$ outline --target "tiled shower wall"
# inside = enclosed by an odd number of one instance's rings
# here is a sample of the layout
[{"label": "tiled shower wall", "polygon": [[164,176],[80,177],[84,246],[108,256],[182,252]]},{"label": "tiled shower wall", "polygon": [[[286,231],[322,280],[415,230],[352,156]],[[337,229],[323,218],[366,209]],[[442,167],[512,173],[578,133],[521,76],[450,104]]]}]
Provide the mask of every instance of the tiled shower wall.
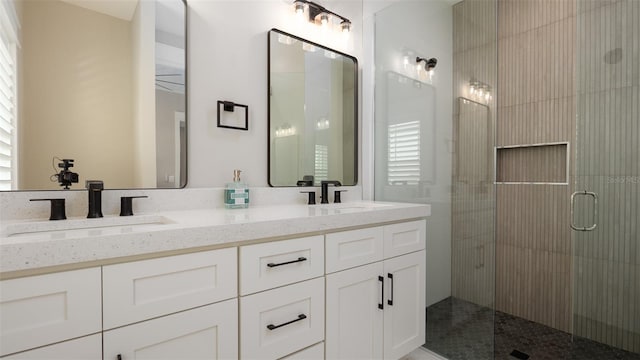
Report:
[{"label": "tiled shower wall", "polygon": [[[575,143],[575,85],[574,76],[576,25],[575,0],[498,0],[498,101],[497,146],[518,146],[562,142]],[[549,184],[497,184],[496,240],[496,309],[511,314],[565,331],[571,331],[571,234],[569,224],[569,200],[572,190],[565,179],[565,185]],[[547,164],[539,162],[538,170],[529,168],[532,173],[541,173]],[[568,161],[573,164],[574,160],[571,156]]]}]

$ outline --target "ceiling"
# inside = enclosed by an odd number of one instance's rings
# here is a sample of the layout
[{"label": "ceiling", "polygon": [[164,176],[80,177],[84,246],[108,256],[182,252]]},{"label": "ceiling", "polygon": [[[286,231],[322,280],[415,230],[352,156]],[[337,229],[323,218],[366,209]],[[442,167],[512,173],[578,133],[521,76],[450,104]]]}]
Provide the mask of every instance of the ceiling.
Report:
[{"label": "ceiling", "polygon": [[87,9],[128,21],[131,21],[136,9],[139,0],[61,0],[61,1]]}]

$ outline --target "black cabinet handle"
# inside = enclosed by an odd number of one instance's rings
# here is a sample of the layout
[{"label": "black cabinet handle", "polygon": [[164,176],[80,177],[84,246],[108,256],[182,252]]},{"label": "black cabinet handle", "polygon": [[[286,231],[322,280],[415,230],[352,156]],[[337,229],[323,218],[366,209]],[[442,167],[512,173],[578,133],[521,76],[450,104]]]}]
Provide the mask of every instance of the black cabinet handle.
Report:
[{"label": "black cabinet handle", "polygon": [[380,297],[381,302],[378,304],[378,308],[381,309],[385,308],[384,307],[384,277],[382,276],[378,276],[378,281],[380,281],[381,285],[381,299]]},{"label": "black cabinet handle", "polygon": [[300,262],[308,260],[304,257],[300,257],[296,260],[288,261],[289,262],[277,263],[268,263],[267,266],[270,267],[275,267]]},{"label": "black cabinet handle", "polygon": [[274,330],[281,327],[303,320],[307,318],[307,316],[303,314],[299,314],[297,319],[292,320],[278,325],[275,325],[271,324],[267,325],[267,329],[270,330]]},{"label": "black cabinet handle", "polygon": [[117,360],[122,360],[122,358],[121,354],[118,354],[117,356]]},{"label": "black cabinet handle", "polygon": [[388,277],[391,281],[391,285],[390,298],[387,303],[389,304],[387,305],[393,306],[393,274],[389,273],[388,272]]}]

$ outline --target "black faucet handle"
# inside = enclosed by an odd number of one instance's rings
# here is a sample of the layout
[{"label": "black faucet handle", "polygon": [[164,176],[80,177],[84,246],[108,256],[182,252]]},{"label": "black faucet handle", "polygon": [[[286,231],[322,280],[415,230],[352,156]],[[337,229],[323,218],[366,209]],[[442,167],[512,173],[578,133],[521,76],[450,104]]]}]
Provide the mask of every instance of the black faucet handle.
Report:
[{"label": "black faucet handle", "polygon": [[125,196],[121,197],[121,207],[120,216],[131,216],[135,214],[133,214],[132,203],[132,199],[137,198],[148,198],[148,196]]},{"label": "black faucet handle", "polygon": [[308,205],[315,205],[316,203],[316,198],[315,191],[302,191],[299,193],[308,193]]},{"label": "black faucet handle", "polygon": [[342,186],[341,182],[337,180],[322,180],[321,183],[321,185],[333,185],[337,187]]},{"label": "black faucet handle", "polygon": [[85,182],[85,186],[87,190],[94,191],[100,191],[104,190],[104,182],[101,180],[86,180]]},{"label": "black faucet handle", "polygon": [[51,198],[49,199],[45,198],[40,199],[30,199],[30,201],[51,201],[51,209],[50,216],[49,220],[66,220],[65,203],[65,198]]},{"label": "black faucet handle", "polygon": [[335,190],[334,193],[334,203],[341,203],[341,192],[345,192],[349,190]]}]

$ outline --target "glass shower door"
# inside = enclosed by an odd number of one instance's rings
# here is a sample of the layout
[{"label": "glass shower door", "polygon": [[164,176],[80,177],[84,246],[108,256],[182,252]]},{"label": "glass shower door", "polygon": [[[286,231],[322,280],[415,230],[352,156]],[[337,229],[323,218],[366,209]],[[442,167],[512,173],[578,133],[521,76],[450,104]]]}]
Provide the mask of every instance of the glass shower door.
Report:
[{"label": "glass shower door", "polygon": [[574,349],[579,350],[581,338],[585,338],[635,353],[640,353],[640,56],[640,0],[623,0],[614,2],[577,1],[576,61],[577,111],[575,161],[573,177],[574,192],[571,199],[573,238],[573,321]]}]

